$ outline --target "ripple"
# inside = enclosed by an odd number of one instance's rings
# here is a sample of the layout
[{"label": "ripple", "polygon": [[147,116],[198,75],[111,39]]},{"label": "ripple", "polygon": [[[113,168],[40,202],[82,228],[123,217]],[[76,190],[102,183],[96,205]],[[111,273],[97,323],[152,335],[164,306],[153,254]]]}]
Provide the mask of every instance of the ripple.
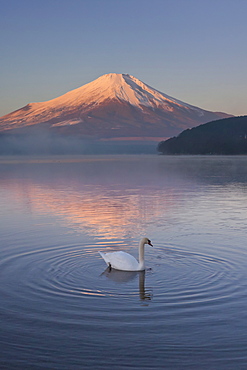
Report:
[{"label": "ripple", "polygon": [[155,287],[155,295],[160,307],[170,307],[170,310],[180,308],[183,313],[201,310],[209,310],[210,306],[220,305],[225,307],[233,301],[245,295],[247,288],[245,281],[246,271],[243,269],[241,261],[235,261],[231,259],[220,258],[210,255],[195,253],[182,249],[177,246],[167,245],[166,247],[157,247],[157,256],[153,256],[152,260],[153,266],[153,279],[152,283]]},{"label": "ripple", "polygon": [[[173,307],[181,307],[181,309],[198,308],[203,305],[222,305],[245,293],[246,286],[243,282],[244,272],[236,261],[218,258],[214,256],[190,252],[174,245],[158,246],[152,252],[147,252],[147,264],[149,268],[144,276],[134,272],[130,273],[115,271],[111,272],[107,271],[103,272],[105,266],[99,256],[95,245],[89,246],[74,245],[72,246],[57,246],[45,249],[11,255],[2,259],[0,265],[2,277],[5,283],[0,287],[3,294],[10,295],[16,300],[27,297],[28,301],[40,299],[58,299],[64,297],[75,299],[80,299],[84,297],[106,297],[128,299],[135,297],[151,300],[152,296],[159,306]],[[145,278],[148,279],[148,289],[145,285]]]},{"label": "ripple", "polygon": [[17,294],[21,294],[24,290],[29,298],[31,295],[47,297],[45,296],[80,296],[83,294],[99,294],[97,289],[90,289],[84,285],[91,285],[95,276],[92,272],[93,268],[92,264],[93,262],[92,257],[90,262],[90,255],[79,246],[64,246],[62,247],[56,247],[48,249],[33,251],[11,256],[1,261],[1,268],[6,280],[11,284],[13,274],[19,277],[19,287],[21,286],[22,290],[12,289]]},{"label": "ripple", "polygon": [[[1,281],[0,293],[3,298],[1,305],[1,312],[5,318],[2,324],[3,333],[11,333],[12,337],[22,340],[27,326],[33,338],[41,343],[40,350],[46,352],[49,347],[47,340],[47,333],[59,340],[59,335],[67,335],[75,342],[74,332],[80,337],[81,345],[88,342],[88,333],[90,333],[91,345],[108,346],[103,335],[99,335],[99,331],[108,333],[108,337],[114,339],[116,348],[122,334],[127,342],[130,337],[137,336],[138,340],[144,340],[138,333],[145,333],[148,337],[161,336],[163,342],[157,341],[152,342],[152,351],[158,355],[162,348],[176,348],[176,353],[183,352],[196,347],[204,351],[209,350],[208,341],[216,343],[219,336],[224,337],[226,324],[229,320],[229,313],[234,312],[234,305],[244,306],[247,290],[245,265],[240,257],[233,259],[229,253],[224,253],[224,258],[219,258],[212,254],[195,253],[182,245],[155,245],[155,249],[146,249],[147,270],[143,272],[123,272],[105,269],[105,264],[98,254],[98,249],[104,250],[108,246],[102,243],[101,245],[72,245],[54,246],[44,249],[22,252],[12,251],[0,261]],[[29,352],[36,351],[35,342],[28,340]],[[225,347],[230,350],[234,339],[225,339]],[[5,337],[0,344],[6,345]],[[8,346],[11,347],[11,339],[8,339]],[[237,337],[240,330],[238,325]],[[242,344],[241,351],[245,351]]]},{"label": "ripple", "polygon": [[[127,299],[134,297],[146,296],[140,287],[140,280],[145,279],[140,277],[140,273],[114,272],[104,271],[105,265],[100,258],[95,246],[84,246],[75,245],[71,246],[53,247],[52,248],[21,253],[16,254],[5,257],[0,263],[2,277],[5,283],[1,288],[2,293],[11,296],[12,300],[20,302],[21,299],[26,297],[27,301],[49,300],[53,300],[57,301],[62,298],[73,299],[79,299],[87,297],[104,297],[109,296],[113,298],[123,297]],[[150,293],[146,295],[150,298]]]}]

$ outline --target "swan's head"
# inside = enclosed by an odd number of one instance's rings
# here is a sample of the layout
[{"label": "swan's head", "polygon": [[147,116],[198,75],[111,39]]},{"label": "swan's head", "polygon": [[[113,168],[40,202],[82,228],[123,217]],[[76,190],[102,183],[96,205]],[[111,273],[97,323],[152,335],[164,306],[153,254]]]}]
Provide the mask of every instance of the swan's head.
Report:
[{"label": "swan's head", "polygon": [[142,244],[145,245],[145,244],[149,245],[153,247],[152,243],[151,242],[148,238],[143,238],[142,240]]}]

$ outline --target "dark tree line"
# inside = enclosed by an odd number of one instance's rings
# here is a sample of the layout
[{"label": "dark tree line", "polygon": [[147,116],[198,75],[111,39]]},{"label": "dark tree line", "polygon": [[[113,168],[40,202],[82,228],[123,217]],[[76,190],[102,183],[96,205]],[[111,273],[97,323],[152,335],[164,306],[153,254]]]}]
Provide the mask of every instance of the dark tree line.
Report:
[{"label": "dark tree line", "polygon": [[158,151],[163,154],[213,154],[234,155],[247,154],[247,116],[242,116],[240,117],[233,117],[210,122],[184,131],[176,137],[171,138],[165,141],[160,142],[158,146]]}]

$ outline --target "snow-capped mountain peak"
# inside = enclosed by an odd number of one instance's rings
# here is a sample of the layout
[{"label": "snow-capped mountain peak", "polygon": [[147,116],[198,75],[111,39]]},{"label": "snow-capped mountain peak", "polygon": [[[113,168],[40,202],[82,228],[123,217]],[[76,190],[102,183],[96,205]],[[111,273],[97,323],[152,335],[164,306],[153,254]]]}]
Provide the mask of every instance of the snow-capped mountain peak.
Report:
[{"label": "snow-capped mountain peak", "polygon": [[230,116],[223,113],[210,112],[188,104],[167,95],[149,86],[138,79],[128,74],[109,73],[102,76],[93,81],[52,100],[38,103],[31,103],[20,109],[0,118],[0,131],[19,129],[29,126],[33,127],[40,126],[67,134],[85,136],[108,137],[146,137],[154,136],[162,138],[177,134],[183,130],[208,121]]},{"label": "snow-capped mountain peak", "polygon": [[110,73],[111,74],[106,74],[87,84],[82,86],[59,97],[44,103],[49,106],[68,106],[82,104],[91,104],[95,103],[99,104],[108,99],[119,99],[119,100],[141,108],[144,106],[152,108],[162,105],[167,108],[167,105],[171,103],[184,108],[190,107],[192,109],[197,109],[197,108],[182,102],[156,90],[142,82],[138,79],[128,74],[124,74]]}]

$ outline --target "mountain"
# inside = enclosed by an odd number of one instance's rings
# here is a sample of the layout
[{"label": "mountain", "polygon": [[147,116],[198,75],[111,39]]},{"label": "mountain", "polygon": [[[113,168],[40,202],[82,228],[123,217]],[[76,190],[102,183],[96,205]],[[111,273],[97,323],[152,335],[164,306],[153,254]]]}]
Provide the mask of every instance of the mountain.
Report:
[{"label": "mountain", "polygon": [[234,117],[215,121],[204,124],[194,128],[185,130],[176,137],[167,140],[159,143],[157,150],[163,154],[221,154],[226,155],[247,154],[247,116],[242,116],[240,117]]},{"label": "mountain", "polygon": [[147,85],[136,78],[127,74],[119,74],[111,73],[102,76],[92,82],[49,101],[29,104],[0,118],[0,132],[9,133],[26,133],[38,129],[47,130],[51,133],[56,133],[68,136],[75,136],[79,138],[94,138],[102,140],[151,140],[158,140],[176,135],[183,130],[213,120],[230,116],[228,114],[208,111],[193,106],[171,97]]}]

